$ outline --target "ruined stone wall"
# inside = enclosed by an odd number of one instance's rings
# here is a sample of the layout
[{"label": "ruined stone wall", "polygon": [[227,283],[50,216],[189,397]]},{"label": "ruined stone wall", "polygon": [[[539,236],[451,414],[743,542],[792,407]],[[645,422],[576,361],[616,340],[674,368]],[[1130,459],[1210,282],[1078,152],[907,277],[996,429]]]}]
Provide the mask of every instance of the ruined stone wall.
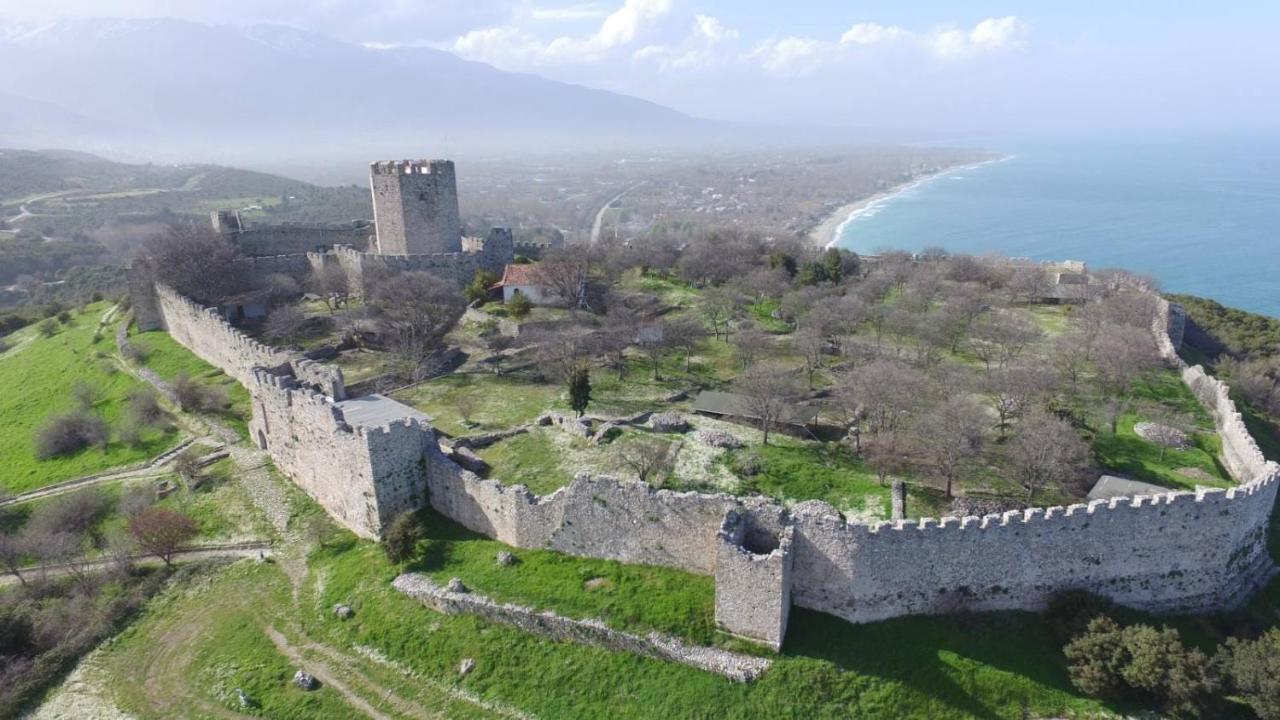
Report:
[{"label": "ruined stone wall", "polygon": [[429,272],[461,286],[469,283],[474,279],[477,268],[500,275],[503,269],[514,257],[509,230],[495,228],[485,240],[469,239],[468,251],[413,255],[395,255],[364,253],[352,248],[338,247],[330,254],[311,254],[307,257],[309,265],[315,268],[334,262],[347,274],[349,291],[356,296],[363,296],[367,288],[378,276],[406,272]]},{"label": "ruined stone wall", "polygon": [[723,630],[732,634],[765,642],[775,649],[780,649],[785,635],[791,602],[792,545],[794,528],[789,526],[768,533],[764,542],[751,536],[752,515],[731,511],[726,517],[718,537],[715,579],[715,614],[717,625]]},{"label": "ruined stone wall", "polygon": [[434,433],[411,419],[375,428],[354,428],[345,422],[340,410],[321,394],[298,384],[295,379],[258,369],[249,387],[253,405],[253,418],[249,426],[252,440],[269,453],[278,468],[345,526],[362,537],[373,538],[401,511],[420,508],[424,502],[423,449],[427,441],[434,442]]},{"label": "ruined stone wall", "polygon": [[212,308],[205,308],[163,285],[155,285],[154,292],[156,304],[163,328],[178,342],[206,361],[222,370],[248,388],[253,382],[255,367],[276,368],[287,366],[292,358],[289,353],[260,343],[246,336],[234,328]]},{"label": "ruined stone wall", "polygon": [[518,547],[551,549],[575,555],[678,568],[708,576],[715,571],[717,537],[726,512],[740,503],[730,496],[655,490],[645,484],[582,476],[549,495],[538,497],[522,486],[507,486],[496,480],[481,479],[435,450],[427,453],[427,477],[430,503],[435,509],[472,530]]}]

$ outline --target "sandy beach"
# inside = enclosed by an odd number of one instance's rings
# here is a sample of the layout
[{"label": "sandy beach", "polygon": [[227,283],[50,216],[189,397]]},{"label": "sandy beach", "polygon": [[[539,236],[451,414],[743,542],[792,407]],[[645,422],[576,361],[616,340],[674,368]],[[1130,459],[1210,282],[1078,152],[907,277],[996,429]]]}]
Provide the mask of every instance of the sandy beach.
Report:
[{"label": "sandy beach", "polygon": [[978,167],[991,163],[1009,159],[1010,155],[976,162],[953,166],[931,173],[919,175],[882,191],[839,207],[809,232],[809,237],[822,248],[830,247],[837,240],[843,225],[869,209],[900,193],[942,176],[959,171]]}]

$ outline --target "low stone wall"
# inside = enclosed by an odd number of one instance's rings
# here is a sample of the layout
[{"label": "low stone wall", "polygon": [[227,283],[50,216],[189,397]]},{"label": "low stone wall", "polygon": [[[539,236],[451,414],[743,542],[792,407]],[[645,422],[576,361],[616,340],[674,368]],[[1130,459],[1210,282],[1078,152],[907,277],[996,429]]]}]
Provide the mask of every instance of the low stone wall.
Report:
[{"label": "low stone wall", "polygon": [[486,597],[468,592],[452,592],[438,585],[425,575],[409,573],[398,576],[392,583],[394,588],[443,613],[475,615],[556,641],[592,645],[667,661],[672,661],[717,674],[738,682],[750,682],[762,674],[773,664],[770,659],[743,655],[713,648],[690,645],[676,637],[654,632],[641,636],[616,630],[595,619],[579,620],[514,604],[500,604]]}]

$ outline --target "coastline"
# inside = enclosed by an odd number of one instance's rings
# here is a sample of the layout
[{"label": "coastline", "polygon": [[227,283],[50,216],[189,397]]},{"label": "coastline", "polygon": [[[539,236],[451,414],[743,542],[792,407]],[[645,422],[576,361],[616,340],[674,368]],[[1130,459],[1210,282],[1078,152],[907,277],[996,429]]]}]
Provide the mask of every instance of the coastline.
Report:
[{"label": "coastline", "polygon": [[829,248],[835,246],[847,224],[898,195],[941,177],[957,172],[1011,159],[1016,156],[1010,155],[1001,156],[976,162],[952,166],[938,171],[918,176],[866,197],[846,204],[836,209],[808,233],[808,237],[821,248]]}]

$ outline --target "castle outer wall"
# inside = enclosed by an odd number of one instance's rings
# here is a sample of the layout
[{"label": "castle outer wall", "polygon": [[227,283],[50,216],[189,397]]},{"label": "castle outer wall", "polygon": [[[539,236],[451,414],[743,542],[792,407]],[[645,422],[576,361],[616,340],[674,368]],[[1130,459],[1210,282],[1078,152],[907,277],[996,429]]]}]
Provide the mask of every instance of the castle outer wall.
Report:
[{"label": "castle outer wall", "polygon": [[1036,508],[982,517],[927,519],[871,525],[850,522],[829,505],[811,500],[787,509],[763,499],[655,490],[643,484],[584,477],[544,497],[463,470],[441,451],[430,428],[413,419],[377,428],[352,428],[320,387],[333,380],[323,364],[304,364],[277,351],[254,343],[212,313],[160,287],[152,301],[135,297],[135,309],[152,308],[175,339],[205,359],[245,382],[253,399],[252,433],[280,468],[343,523],[364,537],[375,537],[397,512],[427,504],[468,528],[519,547],[551,549],[576,555],[674,567],[717,578],[717,622],[726,630],[774,644],[782,643],[789,603],[861,622],[912,614],[1001,609],[1040,609],[1053,593],[1086,589],[1130,606],[1153,611],[1197,612],[1238,606],[1274,571],[1265,543],[1280,468],[1263,458],[1222,383],[1180,360],[1169,337],[1169,307],[1163,301],[1154,328],[1162,356],[1175,367],[1213,417],[1223,445],[1223,461],[1240,486],[1099,501],[1066,507]]}]

